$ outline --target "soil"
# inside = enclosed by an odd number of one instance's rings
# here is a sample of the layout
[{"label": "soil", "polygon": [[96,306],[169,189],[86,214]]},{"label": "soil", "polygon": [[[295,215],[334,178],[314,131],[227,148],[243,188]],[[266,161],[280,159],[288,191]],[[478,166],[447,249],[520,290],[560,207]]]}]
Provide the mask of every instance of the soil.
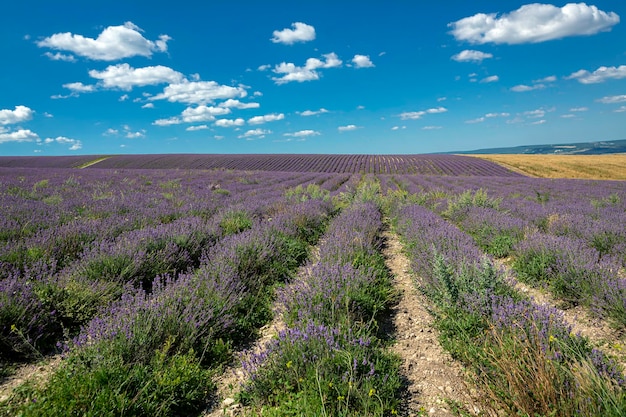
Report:
[{"label": "soil", "polygon": [[49,376],[59,365],[61,361],[61,355],[56,355],[45,359],[35,364],[26,364],[18,367],[14,373],[0,382],[0,403],[8,399],[9,399],[14,389],[26,381],[30,381],[36,384],[43,384]]},{"label": "soil", "polygon": [[402,251],[402,247],[397,235],[390,232],[385,232],[386,247],[383,252],[386,258],[386,262],[394,277],[394,285],[400,292],[400,300],[391,312],[392,316],[393,336],[396,342],[391,349],[402,358],[402,371],[406,384],[403,415],[410,416],[422,415],[435,416],[457,416],[448,403],[452,402],[471,415],[478,415],[481,411],[478,392],[466,382],[466,373],[461,365],[450,357],[438,343],[438,333],[433,327],[433,319],[428,310],[429,302],[417,289],[416,284],[410,272],[410,262]]}]

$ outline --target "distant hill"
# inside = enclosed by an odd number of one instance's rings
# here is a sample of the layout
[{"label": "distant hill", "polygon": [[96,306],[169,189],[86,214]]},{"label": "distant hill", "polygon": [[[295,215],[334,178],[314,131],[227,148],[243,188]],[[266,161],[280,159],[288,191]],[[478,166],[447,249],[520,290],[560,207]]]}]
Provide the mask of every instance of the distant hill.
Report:
[{"label": "distant hill", "polygon": [[616,140],[614,141],[586,142],[580,143],[559,144],[537,145],[532,145],[502,148],[481,149],[472,151],[450,152],[456,154],[543,154],[584,155],[596,155],[605,154],[626,153],[626,140]]}]

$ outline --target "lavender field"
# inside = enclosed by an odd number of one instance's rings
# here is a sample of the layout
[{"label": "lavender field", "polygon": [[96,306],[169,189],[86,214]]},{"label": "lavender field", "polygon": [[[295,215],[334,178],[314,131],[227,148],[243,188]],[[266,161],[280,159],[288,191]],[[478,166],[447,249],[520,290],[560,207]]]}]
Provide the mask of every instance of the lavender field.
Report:
[{"label": "lavender field", "polygon": [[[239,415],[317,415],[350,416],[429,415],[429,409],[409,410],[401,357],[391,353],[394,331],[385,327],[398,296],[383,255],[383,231],[389,230],[401,239],[416,289],[427,296],[441,346],[472,375],[473,390],[482,393],[480,410],[441,398],[442,407],[460,415],[617,416],[626,414],[625,346],[626,322],[626,182],[528,178],[484,160],[446,155],[396,156],[303,155],[225,156],[141,156],[30,158],[0,157],[0,377],[6,385],[19,370],[61,354],[64,359],[49,375],[0,392],[0,416],[107,415],[178,416],[221,412],[220,382],[227,368],[240,362],[245,380],[235,389]],[[615,331],[607,343],[576,334],[562,313],[574,307]],[[518,290],[520,282],[558,299],[557,305],[542,305]],[[284,328],[253,352],[251,346],[278,316]]]}]

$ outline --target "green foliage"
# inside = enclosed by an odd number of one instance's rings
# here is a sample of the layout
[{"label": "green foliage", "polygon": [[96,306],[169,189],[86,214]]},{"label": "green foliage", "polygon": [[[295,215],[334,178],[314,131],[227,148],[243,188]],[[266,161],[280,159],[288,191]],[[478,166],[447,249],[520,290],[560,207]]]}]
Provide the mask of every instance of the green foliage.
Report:
[{"label": "green foliage", "polygon": [[239,233],[252,227],[253,223],[249,213],[245,211],[241,210],[232,210],[234,211],[229,211],[224,215],[219,224],[225,236],[234,234]]},{"label": "green foliage", "polygon": [[330,197],[330,191],[322,188],[317,184],[309,184],[305,187],[299,185],[293,188],[290,188],[285,191],[285,196],[289,201],[296,202],[304,202],[313,199],[325,201],[329,201]]},{"label": "green foliage", "polygon": [[543,250],[539,248],[534,248],[516,254],[512,266],[513,270],[517,273],[517,277],[522,281],[531,284],[542,284],[551,280],[554,274],[552,271],[555,269],[557,260],[556,254],[548,250]]},{"label": "green foliage", "polygon": [[459,195],[448,199],[448,206],[446,210],[442,212],[442,216],[449,219],[457,220],[465,214],[466,210],[472,207],[481,207],[486,208],[499,209],[502,199],[503,198],[490,198],[485,190],[482,188],[474,192],[468,190]]},{"label": "green foliage", "polygon": [[70,358],[52,376],[47,384],[41,388],[31,385],[21,386],[16,395],[0,406],[0,412],[5,415],[55,417],[67,415],[94,416],[164,416],[197,414],[203,406],[210,391],[214,389],[211,379],[212,373],[202,368],[193,350],[183,354],[169,355],[169,342],[154,353],[153,358],[148,364],[126,364],[117,357],[108,357],[104,359],[91,358],[97,362],[91,363]]}]

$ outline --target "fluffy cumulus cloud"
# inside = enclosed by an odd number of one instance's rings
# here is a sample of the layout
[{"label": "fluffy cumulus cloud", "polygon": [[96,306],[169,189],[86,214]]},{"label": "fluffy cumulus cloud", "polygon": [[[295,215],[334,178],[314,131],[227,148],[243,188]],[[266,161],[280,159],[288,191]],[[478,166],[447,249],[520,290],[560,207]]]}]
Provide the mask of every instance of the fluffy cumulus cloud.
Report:
[{"label": "fluffy cumulus cloud", "polygon": [[431,114],[435,114],[447,112],[447,109],[443,107],[438,107],[422,111],[408,112],[404,112],[399,115],[402,120],[414,120],[421,119],[424,115]]},{"label": "fluffy cumulus cloud", "polygon": [[255,102],[245,103],[235,99],[229,99],[219,104],[220,107],[230,108],[243,109],[259,108],[260,104]]},{"label": "fluffy cumulus cloud", "polygon": [[153,124],[159,126],[166,126],[187,123],[196,123],[216,120],[215,119],[216,116],[221,116],[232,113],[229,108],[201,105],[194,107],[188,107],[182,112],[180,117],[174,117],[156,120]]},{"label": "fluffy cumulus cloud", "polygon": [[237,127],[242,126],[246,123],[245,122],[243,118],[239,118],[235,119],[219,119],[215,121],[214,125],[220,127]]},{"label": "fluffy cumulus cloud", "polygon": [[479,63],[486,59],[493,58],[493,55],[490,53],[485,53],[480,51],[474,50],[464,50],[459,53],[452,56],[451,59],[458,62],[474,62]]},{"label": "fluffy cumulus cloud", "polygon": [[47,52],[43,54],[50,59],[56,61],[77,62],[76,58],[72,55],[68,55],[57,52],[58,53],[56,53]]},{"label": "fluffy cumulus cloud", "polygon": [[308,58],[304,66],[296,66],[295,64],[283,62],[275,66],[273,72],[277,74],[284,74],[281,76],[272,78],[276,84],[284,84],[290,82],[300,82],[318,80],[320,77],[319,69],[323,69],[340,67],[343,63],[335,53],[323,54],[324,61],[317,58]]},{"label": "fluffy cumulus cloud", "polygon": [[601,103],[608,104],[614,104],[626,102],[626,95],[617,95],[615,96],[606,96],[599,99],[597,101]]},{"label": "fluffy cumulus cloud", "polygon": [[167,42],[172,39],[167,35],[160,35],[158,40],[150,41],[141,34],[142,30],[131,22],[127,22],[123,25],[106,27],[95,39],[72,33],[58,33],[37,42],[37,46],[63,51],[71,52],[79,56],[94,60],[111,61],[136,56],[150,57],[155,52],[167,52]]},{"label": "fluffy cumulus cloud", "polygon": [[218,100],[224,100],[242,98],[247,95],[246,89],[242,86],[233,87],[231,86],[221,85],[214,81],[193,81],[183,80],[182,82],[168,85],[162,93],[149,98],[150,101],[159,100],[167,100],[171,102],[178,102],[188,104],[203,104],[212,103]]},{"label": "fluffy cumulus cloud", "polygon": [[34,111],[28,107],[22,105],[18,105],[12,110],[8,109],[4,109],[0,110],[0,125],[4,125],[15,124],[30,120],[33,118]]},{"label": "fluffy cumulus cloud", "polygon": [[244,134],[238,136],[238,138],[253,139],[257,139],[264,138],[266,134],[271,134],[272,132],[273,131],[257,128],[259,129],[254,129],[246,131]]},{"label": "fluffy cumulus cloud", "polygon": [[109,66],[102,71],[90,70],[89,75],[93,78],[98,79],[104,88],[115,88],[128,91],[137,86],[155,85],[165,83],[173,84],[180,83],[184,78],[182,74],[168,67],[159,65],[140,68],[134,68],[126,63]]},{"label": "fluffy cumulus cloud", "polygon": [[71,151],[78,150],[82,149],[82,142],[79,140],[69,138],[62,136],[58,136],[60,137],[52,138],[46,138],[44,141],[45,144],[49,144],[56,143],[64,145],[69,145],[69,150]]},{"label": "fluffy cumulus cloud", "polygon": [[290,133],[286,133],[283,135],[289,137],[302,138],[316,136],[321,135],[321,133],[317,131],[308,129],[306,130],[302,130],[295,132]]},{"label": "fluffy cumulus cloud", "polygon": [[375,66],[371,60],[369,56],[356,54],[353,58],[352,61],[354,65],[355,68],[370,68]]},{"label": "fluffy cumulus cloud", "polygon": [[13,132],[8,132],[0,129],[0,144],[4,143],[13,142],[27,142],[40,141],[39,136],[35,133],[28,129],[20,129]]},{"label": "fluffy cumulus cloud", "polygon": [[291,25],[293,29],[286,28],[282,30],[275,30],[271,39],[271,42],[291,45],[297,42],[305,42],[314,40],[316,36],[315,29],[313,26],[300,22],[296,22]]},{"label": "fluffy cumulus cloud", "polygon": [[210,128],[206,125],[198,125],[196,126],[191,126],[186,128],[185,130],[188,131],[197,131],[209,129]]},{"label": "fluffy cumulus cloud", "polygon": [[318,111],[307,110],[297,113],[301,116],[308,117],[330,112],[328,110],[324,108],[320,108]]},{"label": "fluffy cumulus cloud", "polygon": [[353,124],[349,124],[351,125],[339,126],[338,129],[339,132],[343,132],[357,130],[359,127]]},{"label": "fluffy cumulus cloud", "polygon": [[575,79],[583,84],[591,84],[602,83],[606,81],[626,78],[626,65],[622,65],[618,67],[610,67],[602,66],[592,72],[585,70],[580,70],[570,75],[567,79]]},{"label": "fluffy cumulus cloud", "polygon": [[579,35],[590,35],[609,30],[621,20],[616,13],[599,10],[596,6],[590,6],[585,3],[569,3],[560,8],[550,4],[533,3],[525,5],[514,11],[500,15],[493,13],[489,14],[481,13],[450,23],[451,33],[457,40],[477,44],[495,43],[500,44],[512,44],[535,43]]},{"label": "fluffy cumulus cloud", "polygon": [[254,125],[281,120],[285,117],[283,113],[279,113],[281,114],[269,114],[261,116],[256,116],[249,119],[248,122],[249,124]]}]

